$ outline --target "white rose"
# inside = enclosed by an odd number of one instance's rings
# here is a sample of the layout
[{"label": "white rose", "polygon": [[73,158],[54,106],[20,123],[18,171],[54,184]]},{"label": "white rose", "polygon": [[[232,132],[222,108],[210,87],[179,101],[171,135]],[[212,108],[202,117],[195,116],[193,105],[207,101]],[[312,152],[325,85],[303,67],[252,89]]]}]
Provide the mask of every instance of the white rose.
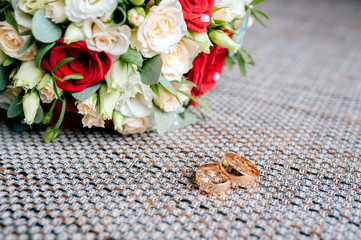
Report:
[{"label": "white rose", "polygon": [[99,127],[104,128],[105,126],[105,121],[101,118],[99,114],[98,109],[96,106],[94,111],[89,113],[83,117],[82,121],[83,127],[87,127],[90,128],[94,126],[95,127]]},{"label": "white rose", "polygon": [[82,28],[78,27],[75,23],[71,23],[67,28],[64,35],[64,40],[62,41],[66,44],[68,44],[79,41],[84,40],[84,38],[85,38],[83,33]]},{"label": "white rose", "polygon": [[[245,13],[245,6],[246,0],[215,0],[214,6],[221,7],[221,6],[229,8],[232,11],[233,15],[232,19],[237,16],[243,16]],[[227,20],[229,18],[232,16],[227,16]],[[230,12],[225,13],[228,15],[229,13]],[[217,12],[215,12],[216,15],[217,17]],[[214,14],[213,17],[214,19]],[[217,19],[216,17],[215,19]],[[227,22],[229,22],[228,20]]]},{"label": "white rose", "polygon": [[[177,95],[182,105],[180,105],[180,104],[174,95],[165,89],[161,86],[159,86],[159,97],[157,94],[153,93],[153,97],[155,102],[160,108],[166,112],[171,112],[176,111],[182,107],[183,105],[189,101],[188,97],[178,92]],[[186,92],[190,94],[192,89],[192,86],[188,85],[173,83],[172,84],[176,90],[177,89]]]},{"label": "white rose", "polygon": [[192,63],[195,58],[199,54],[199,49],[197,44],[191,40],[187,38],[183,38],[178,44],[175,50],[171,54],[167,55],[163,55],[161,56],[163,64],[162,69],[162,73],[169,81],[176,80],[180,81],[182,76],[186,73],[193,67]]},{"label": "white rose", "polygon": [[186,24],[183,17],[182,8],[178,0],[162,0],[159,5],[151,7],[145,19],[138,29],[137,34],[137,40],[140,42],[141,46],[140,50],[145,57],[149,58],[157,54],[170,54],[176,47],[178,43],[183,37],[187,30]]},{"label": "white rose", "polygon": [[118,59],[120,55],[124,54],[128,49],[130,41],[131,29],[127,25],[117,26],[112,27],[104,24],[101,20],[97,19],[89,19],[84,22],[83,31],[87,45],[90,50],[97,51],[103,51],[107,52],[112,55],[113,60]]},{"label": "white rose", "polygon": [[234,18],[236,16],[232,9],[230,8],[222,8],[217,11],[213,13],[212,17],[213,19],[222,21],[227,22],[231,22]]},{"label": "white rose", "polygon": [[152,119],[148,117],[144,118],[138,118],[128,117],[124,117],[123,122],[122,131],[119,131],[123,134],[128,134],[143,133],[147,130],[151,129],[153,127],[153,123]]},{"label": "white rose", "polygon": [[116,105],[115,109],[125,116],[134,117],[140,117],[140,118],[148,116],[153,113],[152,100],[152,91],[149,86],[142,83],[140,77],[140,72],[134,72],[130,74],[129,79],[127,83],[124,88],[124,93],[120,96]]},{"label": "white rose", "polygon": [[49,3],[46,7],[45,9],[45,13],[44,17],[49,18],[54,22],[56,23],[60,23],[64,22],[67,18],[67,17],[65,14],[65,3],[60,1],[56,1],[58,2]]},{"label": "white rose", "polygon": [[[40,99],[45,103],[49,103],[53,101],[53,100],[57,98],[53,85],[53,81],[51,79],[43,88],[39,89],[38,88]],[[58,87],[57,90],[58,90],[58,94],[62,94],[61,93],[63,90]]]},{"label": "white rose", "polygon": [[56,0],[36,0],[38,1],[30,0],[20,0],[19,3],[19,8],[24,12],[33,15],[36,11],[40,9],[44,9],[47,4],[51,2],[53,2]]},{"label": "white rose", "polygon": [[108,15],[110,15],[116,9],[118,2],[117,0],[65,0],[66,7],[65,8],[65,13],[68,18],[71,22],[75,22],[78,25],[82,25],[83,20],[90,19],[88,18],[94,19]]},{"label": "white rose", "polygon": [[[37,49],[35,43],[32,44],[26,51],[21,54],[17,54],[20,48],[26,40],[27,40],[28,36],[20,36],[17,32],[11,25],[4,21],[5,22],[0,22],[0,48],[4,53],[13,58],[23,61],[27,61],[35,59],[36,53],[37,53]],[[25,28],[19,25],[19,31],[22,32],[26,30]]]},{"label": "white rose", "polygon": [[85,115],[90,114],[96,112],[97,97],[93,95],[88,98],[88,99],[81,101],[79,101],[77,105],[78,113]]}]

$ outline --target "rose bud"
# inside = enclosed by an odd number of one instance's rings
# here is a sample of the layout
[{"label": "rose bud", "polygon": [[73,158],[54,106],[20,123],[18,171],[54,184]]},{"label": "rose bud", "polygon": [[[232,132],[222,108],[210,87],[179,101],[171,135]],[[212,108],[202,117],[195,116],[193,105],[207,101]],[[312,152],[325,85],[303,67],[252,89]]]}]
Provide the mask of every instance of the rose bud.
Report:
[{"label": "rose bud", "polygon": [[46,129],[45,138],[44,136],[44,141],[45,143],[49,143],[54,139],[56,138],[59,132],[59,129],[55,128],[51,126],[50,126]]},{"label": "rose bud", "polygon": [[42,79],[45,74],[45,70],[42,68],[37,68],[35,61],[25,61],[27,62],[22,62],[20,68],[14,77],[14,85],[18,87],[23,87],[26,91],[35,87]]},{"label": "rose bud", "polygon": [[47,18],[51,19],[54,23],[62,23],[66,21],[67,19],[67,17],[65,13],[65,4],[64,2],[56,1],[58,2],[53,2],[48,4],[45,9],[45,13],[44,17]]},{"label": "rose bud", "polygon": [[192,39],[198,46],[201,51],[208,54],[210,53],[210,47],[213,46],[213,45],[208,36],[207,33],[200,33],[192,31],[189,30],[190,36],[191,34]]},{"label": "rose bud", "polygon": [[108,92],[107,86],[106,84],[102,84],[99,91],[100,103],[100,116],[105,120],[111,120],[112,118],[113,111],[117,102],[119,98],[121,93],[120,91]]},{"label": "rose bud", "polygon": [[82,28],[78,27],[75,23],[71,23],[66,30],[64,37],[63,43],[68,44],[79,41],[84,39]]},{"label": "rose bud", "polygon": [[40,105],[40,99],[38,95],[37,91],[31,91],[33,92],[29,92],[24,95],[22,101],[23,109],[25,117],[24,122],[30,125],[33,124],[37,111]]},{"label": "rose bud", "polygon": [[117,61],[114,61],[108,73],[104,77],[107,84],[107,90],[108,92],[117,91],[123,91],[124,85],[127,83],[131,69],[129,65],[128,65],[124,62],[120,60],[115,60]]},{"label": "rose bud", "polygon": [[133,5],[140,6],[144,4],[145,0],[130,0],[130,1]]},{"label": "rose bud", "polygon": [[211,30],[209,34],[209,36],[212,42],[215,43],[215,44],[233,51],[236,52],[239,50],[240,46],[240,45],[236,43],[224,32],[220,30]]},{"label": "rose bud", "polygon": [[114,130],[122,131],[123,129],[122,125],[123,123],[124,116],[118,111],[114,110],[113,113],[113,118]]},{"label": "rose bud", "polygon": [[133,8],[127,12],[128,18],[129,23],[134,25],[135,26],[139,27],[144,20],[146,15],[145,10],[143,8],[139,7],[134,7],[136,8]]}]

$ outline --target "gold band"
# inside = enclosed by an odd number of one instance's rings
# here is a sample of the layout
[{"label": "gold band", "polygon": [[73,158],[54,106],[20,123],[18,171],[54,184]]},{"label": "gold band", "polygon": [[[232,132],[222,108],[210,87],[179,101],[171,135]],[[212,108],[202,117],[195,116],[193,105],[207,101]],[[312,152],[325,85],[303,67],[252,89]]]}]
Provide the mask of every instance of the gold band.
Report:
[{"label": "gold band", "polygon": [[241,187],[245,188],[253,186],[255,182],[259,175],[259,171],[258,170],[251,162],[240,156],[232,153],[228,153],[222,158],[221,163],[221,168],[228,176],[231,180],[232,184],[232,187]]},{"label": "gold band", "polygon": [[201,191],[205,192],[208,194],[213,195],[217,195],[227,193],[230,191],[231,183],[230,178],[223,172],[219,163],[209,163],[202,165],[197,169],[196,174],[196,183]]}]

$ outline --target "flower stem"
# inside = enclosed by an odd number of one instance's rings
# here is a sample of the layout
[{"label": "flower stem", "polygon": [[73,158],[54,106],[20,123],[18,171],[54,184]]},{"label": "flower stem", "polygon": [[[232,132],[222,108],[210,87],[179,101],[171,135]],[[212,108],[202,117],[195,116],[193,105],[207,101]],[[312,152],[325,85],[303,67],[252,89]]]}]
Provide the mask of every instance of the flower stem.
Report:
[{"label": "flower stem", "polygon": [[66,108],[66,104],[67,100],[66,97],[63,97],[62,107],[60,116],[58,120],[58,121],[54,127],[54,129],[58,129],[60,126],[64,118]]}]

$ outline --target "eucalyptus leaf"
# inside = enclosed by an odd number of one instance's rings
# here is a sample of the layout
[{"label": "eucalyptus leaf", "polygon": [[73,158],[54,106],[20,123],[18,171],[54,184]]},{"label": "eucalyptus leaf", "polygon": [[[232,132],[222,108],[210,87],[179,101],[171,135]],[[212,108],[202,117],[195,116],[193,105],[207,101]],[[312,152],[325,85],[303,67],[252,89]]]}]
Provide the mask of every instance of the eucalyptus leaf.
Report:
[{"label": "eucalyptus leaf", "polygon": [[176,95],[177,94],[175,89],[172,84],[171,84],[169,80],[167,80],[162,74],[159,79],[159,83],[166,89],[171,93],[174,95]]},{"label": "eucalyptus leaf", "polygon": [[36,64],[39,69],[41,66],[41,62],[46,53],[54,46],[55,46],[55,42],[53,42],[51,43],[43,44],[38,51],[36,57]]},{"label": "eucalyptus leaf", "polygon": [[168,131],[173,127],[176,116],[176,113],[174,112],[163,112],[159,107],[154,104],[153,103],[154,114],[154,118],[158,134],[162,134]]},{"label": "eucalyptus leaf", "polygon": [[34,119],[34,123],[38,124],[42,122],[44,117],[44,113],[40,105],[39,108],[38,107],[36,115]]},{"label": "eucalyptus leaf", "polygon": [[13,15],[10,10],[6,10],[5,13],[5,17],[7,22],[19,33],[18,25]]},{"label": "eucalyptus leaf", "polygon": [[0,109],[8,110],[10,106],[11,105],[5,102],[0,102]]},{"label": "eucalyptus leaf", "polygon": [[[249,17],[251,13],[251,9],[248,9],[246,12],[245,16],[242,19],[238,27],[235,31],[236,32],[233,36],[232,38],[234,42],[238,43],[238,44],[242,45],[243,43],[244,36],[247,29],[247,25]],[[235,54],[232,52],[230,52],[230,56],[232,56]]]},{"label": "eucalyptus leaf", "polygon": [[143,58],[141,54],[137,50],[132,48],[128,48],[127,52],[120,56],[121,59],[125,62],[137,65],[139,67],[141,67],[143,63]]},{"label": "eucalyptus leaf", "polygon": [[23,110],[23,108],[21,103],[24,93],[23,91],[22,93],[17,96],[10,106],[7,112],[7,117],[9,118],[13,118],[18,116],[22,114]]},{"label": "eucalyptus leaf", "polygon": [[0,66],[0,91],[1,91],[5,90],[7,85],[8,85],[8,81],[6,76],[7,76],[5,69],[3,66]]},{"label": "eucalyptus leaf", "polygon": [[87,99],[91,96],[100,88],[101,84],[102,83],[98,83],[96,84],[91,86],[87,88],[80,92],[75,92],[70,94],[74,97],[74,98],[78,100],[83,101]]},{"label": "eucalyptus leaf", "polygon": [[44,43],[49,43],[57,41],[62,35],[62,30],[61,26],[55,24],[49,19],[44,17],[45,11],[44,9],[39,9],[41,10],[37,10],[33,16],[32,23],[32,32],[35,38],[40,41]]},{"label": "eucalyptus leaf", "polygon": [[27,39],[22,45],[19,49],[18,52],[19,55],[26,51],[29,47],[30,48],[35,41],[35,39],[33,35],[31,33],[30,35]]},{"label": "eucalyptus leaf", "polygon": [[153,57],[148,59],[144,61],[142,69],[140,72],[141,76],[141,82],[147,85],[152,85],[157,83],[160,77],[162,65],[162,60],[160,55],[158,54]]},{"label": "eucalyptus leaf", "polygon": [[23,119],[15,119],[15,121],[13,123],[13,128],[15,132],[23,132],[29,129],[31,127],[28,124],[24,123]]},{"label": "eucalyptus leaf", "polygon": [[198,118],[194,115],[186,111],[187,112],[184,112],[182,117],[178,116],[176,116],[173,126],[168,130],[170,131],[181,128],[183,128],[198,121]]}]

